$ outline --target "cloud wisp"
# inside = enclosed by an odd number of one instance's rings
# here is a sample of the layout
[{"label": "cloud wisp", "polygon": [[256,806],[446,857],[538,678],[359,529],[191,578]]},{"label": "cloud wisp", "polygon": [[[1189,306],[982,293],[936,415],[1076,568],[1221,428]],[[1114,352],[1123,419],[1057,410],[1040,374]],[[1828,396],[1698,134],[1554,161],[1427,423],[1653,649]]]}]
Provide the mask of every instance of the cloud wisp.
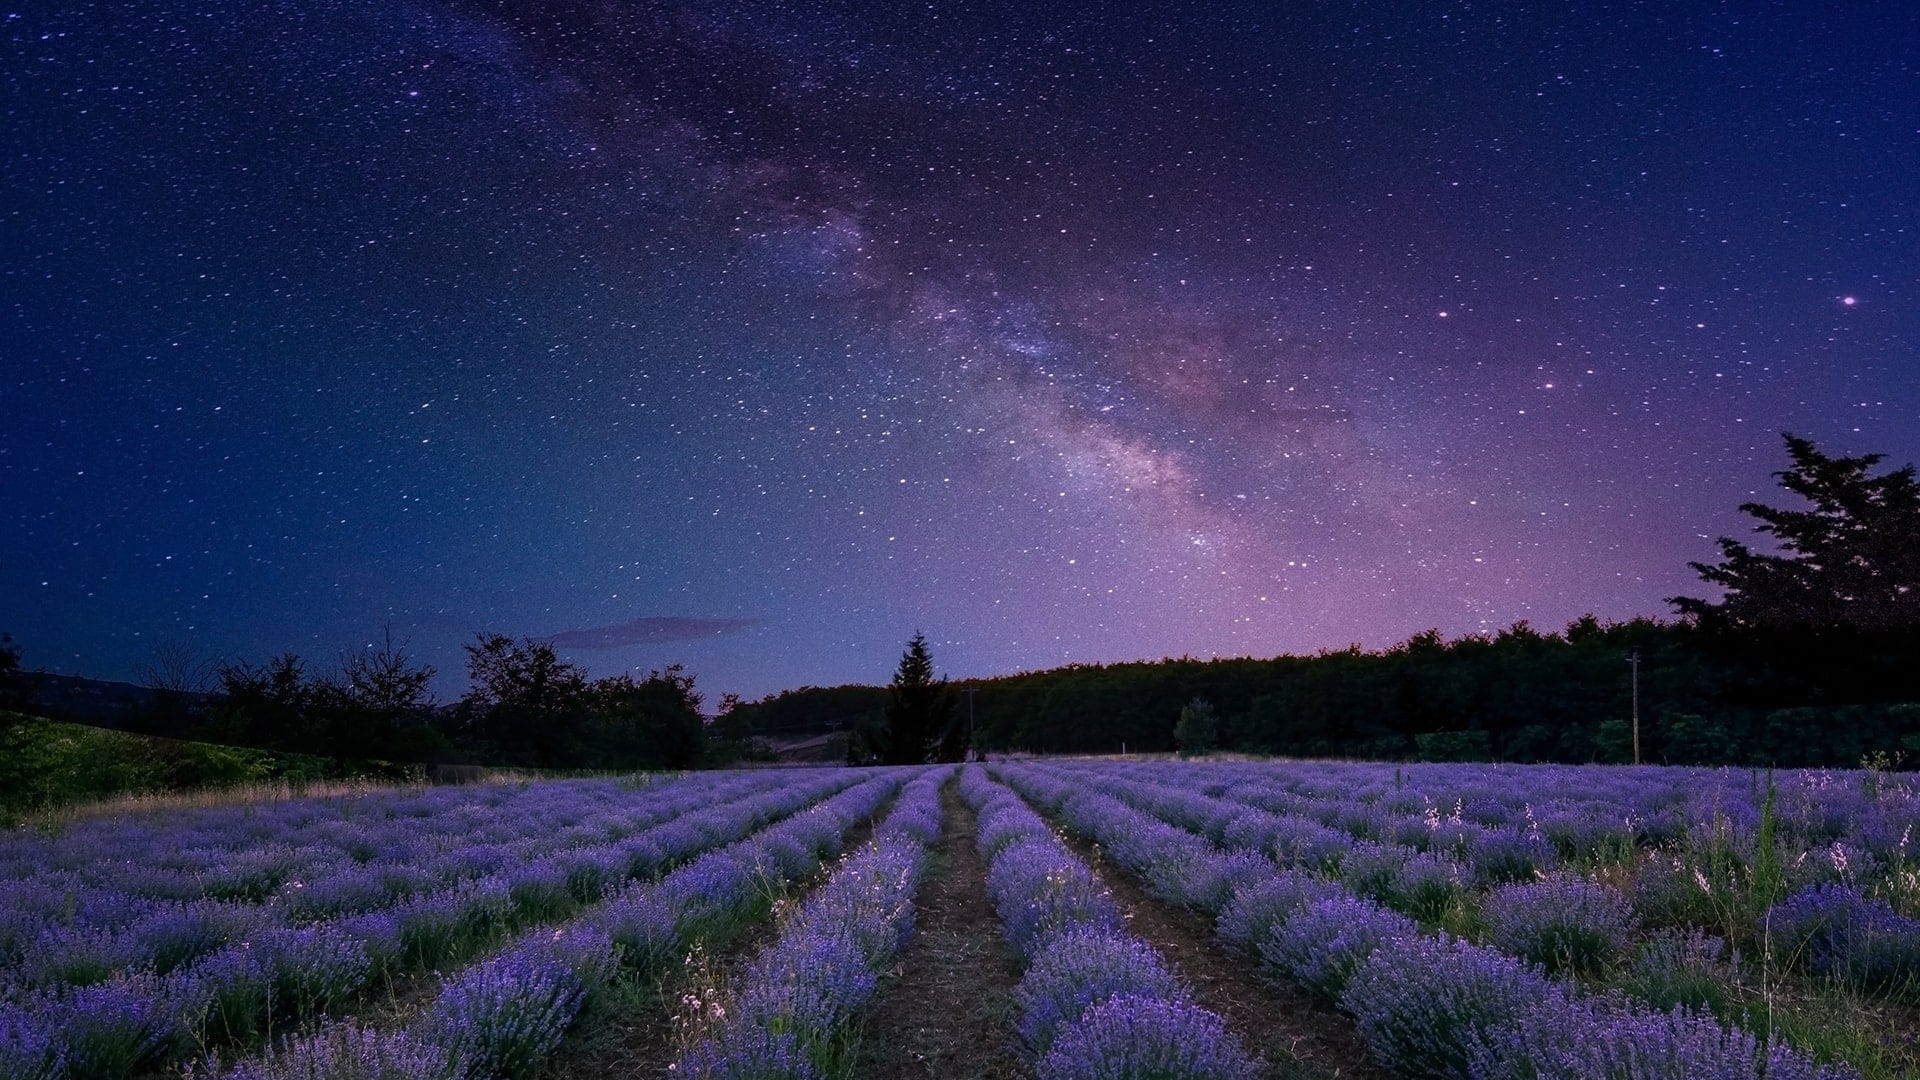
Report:
[{"label": "cloud wisp", "polygon": [[592,649],[609,649],[638,645],[693,640],[740,632],[761,625],[765,620],[754,618],[718,618],[659,616],[647,616],[608,626],[566,630],[550,635],[547,639],[557,647]]}]

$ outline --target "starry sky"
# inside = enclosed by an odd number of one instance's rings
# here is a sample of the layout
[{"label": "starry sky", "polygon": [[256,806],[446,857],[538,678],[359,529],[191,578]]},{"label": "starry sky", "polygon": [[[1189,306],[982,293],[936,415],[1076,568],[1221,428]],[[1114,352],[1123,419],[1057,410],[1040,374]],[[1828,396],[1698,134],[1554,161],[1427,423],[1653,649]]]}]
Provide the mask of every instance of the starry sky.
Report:
[{"label": "starry sky", "polygon": [[1748,535],[1740,501],[1774,497],[1782,429],[1905,463],[1920,454],[1920,8],[1904,4],[1661,2],[1579,5],[1418,2],[1001,3],[212,0],[0,7],[0,506],[0,619],[33,667],[128,679],[165,642],[228,658],[296,651],[324,662],[391,629],[461,689],[461,644],[479,629],[548,638],[596,675],[685,661],[709,696],[887,678],[908,635],[925,629],[939,669],[958,677],[1132,657],[1270,655],[1599,616],[1663,615],[1719,534]]}]

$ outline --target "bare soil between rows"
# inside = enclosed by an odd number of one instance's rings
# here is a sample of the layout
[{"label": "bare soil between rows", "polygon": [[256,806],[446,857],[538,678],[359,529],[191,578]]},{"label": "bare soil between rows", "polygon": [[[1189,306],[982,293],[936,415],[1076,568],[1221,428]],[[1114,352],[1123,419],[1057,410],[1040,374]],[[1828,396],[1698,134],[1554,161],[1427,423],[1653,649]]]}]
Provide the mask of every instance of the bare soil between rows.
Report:
[{"label": "bare soil between rows", "polygon": [[942,792],[942,833],[933,852],[933,867],[915,894],[916,933],[881,986],[863,1026],[865,1031],[855,1077],[900,1080],[1000,1080],[1028,1075],[1011,1047],[1011,993],[1020,973],[1000,934],[1000,922],[986,890],[986,866],[976,848],[976,815],[957,794],[957,782],[950,782]]}]

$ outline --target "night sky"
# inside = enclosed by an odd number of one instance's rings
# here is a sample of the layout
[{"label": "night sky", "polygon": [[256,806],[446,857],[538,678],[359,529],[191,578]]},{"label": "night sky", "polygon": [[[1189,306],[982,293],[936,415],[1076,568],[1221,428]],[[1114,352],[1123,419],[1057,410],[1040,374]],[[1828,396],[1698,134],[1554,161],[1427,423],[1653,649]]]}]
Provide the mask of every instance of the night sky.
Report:
[{"label": "night sky", "polygon": [[127,679],[163,641],[249,659],[291,649],[325,662],[390,628],[461,689],[461,643],[479,629],[550,638],[596,675],[684,660],[709,695],[886,678],[915,628],[955,677],[1132,657],[1265,655],[1571,620],[1665,614],[1718,534],[1749,535],[1740,501],[1775,499],[1783,429],[1835,450],[1920,459],[1920,13],[1909,3],[1542,5],[1428,3],[942,4],[290,2],[29,4],[0,9],[0,507],[0,619],[34,667]]}]

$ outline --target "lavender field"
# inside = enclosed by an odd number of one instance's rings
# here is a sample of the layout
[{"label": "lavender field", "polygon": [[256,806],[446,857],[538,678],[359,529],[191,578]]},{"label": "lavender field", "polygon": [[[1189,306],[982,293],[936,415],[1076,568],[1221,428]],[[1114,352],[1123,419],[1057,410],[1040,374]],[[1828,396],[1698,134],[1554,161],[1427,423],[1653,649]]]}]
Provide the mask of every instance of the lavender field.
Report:
[{"label": "lavender field", "polygon": [[1573,767],[1064,760],[890,769],[810,769],[444,788],[79,818],[0,836],[0,1077],[33,1079],[153,1076],[476,1080],[541,1075],[1207,1077],[1303,1076],[1840,1078],[1910,1076],[1920,1060],[1920,866],[1913,860],[1920,788],[1902,774]]}]

